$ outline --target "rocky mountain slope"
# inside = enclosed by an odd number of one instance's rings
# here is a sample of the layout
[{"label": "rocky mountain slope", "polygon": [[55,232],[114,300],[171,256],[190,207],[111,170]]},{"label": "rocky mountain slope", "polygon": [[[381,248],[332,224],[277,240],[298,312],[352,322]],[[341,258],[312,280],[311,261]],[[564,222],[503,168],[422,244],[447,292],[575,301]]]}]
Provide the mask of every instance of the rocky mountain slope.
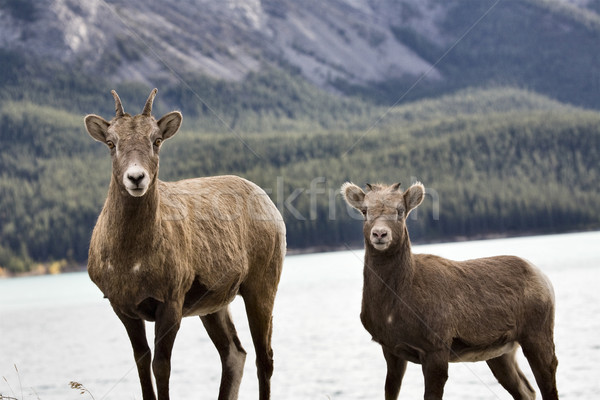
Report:
[{"label": "rocky mountain slope", "polygon": [[[159,77],[174,79],[173,74],[200,72],[216,78],[239,80],[248,72],[258,70],[263,62],[285,62],[301,69],[305,76],[320,86],[338,78],[361,84],[404,75],[418,75],[431,69],[431,65],[409,48],[395,39],[389,28],[390,22],[397,16],[401,17],[406,4],[412,4],[426,15],[430,6],[438,14],[441,7],[417,1],[394,2],[390,1],[376,2],[348,0],[321,1],[237,0],[216,1],[196,0],[192,1],[118,0],[114,1],[90,0],[84,3],[74,0],[4,1],[0,16],[0,44],[3,48],[28,52],[93,72],[105,73],[118,80],[150,80]],[[431,70],[430,78],[438,78],[439,74]],[[424,23],[433,26],[431,21]]]},{"label": "rocky mountain slope", "polygon": [[[598,34],[600,30],[600,0],[467,0],[442,2],[435,0],[224,0],[220,1],[194,0],[177,1],[131,0],[0,0],[0,49],[36,57],[41,64],[53,62],[72,70],[83,71],[113,82],[134,81],[156,86],[156,82],[177,83],[190,73],[228,80],[242,80],[250,71],[258,71],[266,65],[296,69],[311,82],[323,88],[347,91],[357,87],[389,86],[389,82],[401,83],[400,90],[404,90],[420,78],[421,87],[448,88],[478,85],[480,80],[529,86],[526,76],[517,76],[509,69],[505,76],[495,70],[499,63],[507,62],[523,68],[535,60],[528,75],[543,74],[542,69],[558,55],[546,52],[549,47],[572,49],[575,45],[582,57],[577,64],[598,62]],[[591,76],[592,84],[600,85],[597,74]],[[477,66],[491,71],[481,77]],[[463,82],[465,76],[473,75],[474,82]],[[553,74],[561,74],[562,65]],[[566,75],[580,71],[562,71]]]}]

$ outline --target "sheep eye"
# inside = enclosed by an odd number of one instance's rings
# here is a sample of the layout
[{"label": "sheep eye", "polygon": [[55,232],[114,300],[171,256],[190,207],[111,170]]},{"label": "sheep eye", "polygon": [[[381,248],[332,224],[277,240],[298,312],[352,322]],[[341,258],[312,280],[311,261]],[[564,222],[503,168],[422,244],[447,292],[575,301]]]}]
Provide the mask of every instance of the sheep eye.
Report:
[{"label": "sheep eye", "polygon": [[110,149],[114,149],[115,145],[114,142],[113,142],[109,140],[105,142],[107,143],[106,144],[109,148]]},{"label": "sheep eye", "polygon": [[158,147],[159,146],[160,146],[163,140],[161,138],[157,138],[154,142],[154,145]]},{"label": "sheep eye", "polygon": [[367,209],[365,208],[366,209],[361,209],[362,216],[363,215],[366,219],[367,213]]}]

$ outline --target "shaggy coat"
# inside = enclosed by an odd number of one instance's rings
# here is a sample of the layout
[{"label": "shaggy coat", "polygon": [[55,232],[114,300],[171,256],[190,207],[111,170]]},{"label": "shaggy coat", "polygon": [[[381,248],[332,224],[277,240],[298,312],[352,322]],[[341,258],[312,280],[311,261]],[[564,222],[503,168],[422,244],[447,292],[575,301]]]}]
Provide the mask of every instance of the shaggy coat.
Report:
[{"label": "shaggy coat", "polygon": [[531,366],[544,400],[558,399],[555,378],[557,360],[554,351],[553,335],[554,313],[554,295],[551,283],[541,271],[525,260],[512,256],[501,256],[458,262],[427,254],[413,254],[405,222],[409,212],[423,202],[424,188],[419,182],[402,193],[399,186],[369,185],[366,192],[354,184],[347,183],[342,186],[343,196],[349,204],[362,212],[365,217],[363,229],[365,241],[364,281],[361,320],[365,328],[382,347],[388,368],[385,390],[386,399],[397,399],[407,361],[422,365],[425,382],[425,399],[442,399],[444,385],[447,378],[448,362],[486,361],[499,381],[515,399],[534,399],[536,394],[515,361],[515,352],[520,344]]},{"label": "shaggy coat", "polygon": [[[285,227],[280,214],[265,192],[253,183],[235,176],[222,176],[192,179],[175,182],[163,182],[158,179],[159,154],[162,143],[178,131],[182,118],[179,112],[169,113],[157,121],[151,114],[152,104],[156,92],[154,88],[141,115],[131,116],[124,112],[118,95],[113,91],[117,115],[109,122],[96,115],[87,115],[85,124],[90,136],[108,145],[112,159],[112,175],[107,198],[92,235],[89,252],[88,271],[92,280],[104,294],[123,323],[132,343],[144,400],[156,399],[151,377],[151,369],[155,375],[159,400],[169,399],[170,358],[174,340],[182,317],[199,315],[222,359],[222,376],[219,399],[236,399],[239,388],[246,354],[239,340],[227,306],[238,293],[243,297],[256,352],[260,399],[268,399],[270,395],[270,379],[273,369],[271,342],[273,305],[285,254]],[[151,357],[143,321],[155,321],[155,353],[151,368]]]}]

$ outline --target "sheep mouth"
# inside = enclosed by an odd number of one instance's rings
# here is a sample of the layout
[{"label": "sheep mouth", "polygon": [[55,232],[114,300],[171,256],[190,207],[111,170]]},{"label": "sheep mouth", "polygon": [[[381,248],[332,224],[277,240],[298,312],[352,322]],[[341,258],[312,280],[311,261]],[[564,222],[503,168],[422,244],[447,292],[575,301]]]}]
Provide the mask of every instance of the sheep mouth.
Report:
[{"label": "sheep mouth", "polygon": [[133,188],[127,188],[128,193],[132,196],[135,197],[139,197],[143,196],[146,192],[147,187],[135,187]]},{"label": "sheep mouth", "polygon": [[381,251],[385,250],[389,247],[390,243],[389,241],[385,241],[380,239],[381,240],[371,241],[371,244],[376,250]]}]

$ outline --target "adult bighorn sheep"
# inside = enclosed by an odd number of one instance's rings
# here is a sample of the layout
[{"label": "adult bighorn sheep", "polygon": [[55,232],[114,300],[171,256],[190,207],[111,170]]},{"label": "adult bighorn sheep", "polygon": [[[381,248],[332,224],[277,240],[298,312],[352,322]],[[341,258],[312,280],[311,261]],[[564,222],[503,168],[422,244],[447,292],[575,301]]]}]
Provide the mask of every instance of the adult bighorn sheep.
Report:
[{"label": "adult bighorn sheep", "polygon": [[402,380],[408,361],[421,364],[425,383],[425,399],[442,399],[444,386],[448,376],[448,362],[486,361],[496,378],[515,399],[535,399],[535,392],[519,368],[515,359],[515,352],[520,345],[531,367],[544,400],[558,399],[555,377],[557,362],[553,340],[554,310],[554,295],[552,286],[547,277],[529,262],[515,256],[501,256],[457,262],[432,255],[412,253],[406,222],[409,212],[424,200],[424,186],[418,182],[403,192],[399,185],[368,185],[366,192],[348,181],[341,188],[343,196],[348,204],[357,209],[365,216],[363,230],[365,242],[364,279],[361,320],[365,328],[382,347],[387,366],[385,386],[385,399],[398,398]]},{"label": "adult bighorn sheep", "polygon": [[[182,116],[179,112],[170,112],[157,121],[151,114],[153,101],[158,89],[153,89],[140,115],[132,116],[126,113],[116,92],[112,91],[116,107],[116,116],[109,122],[96,115],[85,116],[85,125],[91,137],[108,145],[112,159],[112,174],[106,201],[94,229],[89,250],[88,272],[91,278],[109,300],[115,312],[124,325],[131,342],[140,380],[144,400],[156,399],[151,376],[151,366],[154,373],[159,400],[167,400],[169,395],[170,360],[173,344],[183,316],[199,316],[220,355],[222,366],[219,399],[237,399],[246,354],[239,340],[229,312],[228,304],[239,294],[243,297],[256,352],[260,399],[269,399],[273,366],[271,342],[273,306],[285,252],[285,226],[279,212],[263,190],[247,180],[234,176],[221,176],[191,179],[174,182],[163,182],[158,179],[159,153],[163,141],[173,136],[180,127]],[[147,342],[144,321],[155,321],[154,360]]]}]

